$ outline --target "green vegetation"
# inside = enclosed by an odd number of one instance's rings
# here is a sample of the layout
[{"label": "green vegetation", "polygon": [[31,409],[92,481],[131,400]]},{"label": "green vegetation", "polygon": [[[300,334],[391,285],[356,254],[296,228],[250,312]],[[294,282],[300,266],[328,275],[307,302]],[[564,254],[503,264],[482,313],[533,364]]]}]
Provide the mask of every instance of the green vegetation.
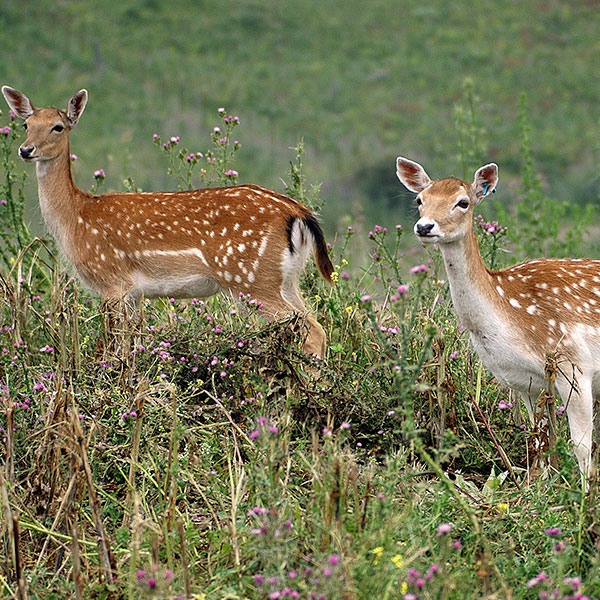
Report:
[{"label": "green vegetation", "polygon": [[[328,287],[310,267],[302,285],[329,337],[327,364],[316,365],[300,351],[301,319],[267,325],[249,298],[146,302],[138,316],[123,324],[113,340],[104,340],[101,308],[53,259],[22,225],[23,198],[12,160],[6,160],[0,212],[8,258],[2,274],[0,503],[3,557],[0,567],[1,597],[55,600],[66,598],[323,599],[384,598],[392,599],[583,598],[600,597],[597,489],[583,495],[578,469],[569,446],[564,407],[549,403],[546,410],[557,413],[557,429],[551,437],[522,417],[521,408],[484,372],[453,317],[437,254],[418,254],[408,270],[401,245],[404,229],[377,225],[366,235],[349,226],[330,250],[335,261],[334,286]],[[177,184],[185,187],[200,167],[178,140],[156,141]],[[478,217],[482,251],[491,263],[502,263],[502,248],[511,230]],[[299,150],[287,177],[287,191],[314,205],[321,202],[316,187],[309,192]],[[229,181],[233,148],[213,135],[214,170],[204,174],[206,181]],[[553,198],[544,198],[549,214],[541,221],[523,209],[520,216],[537,238],[560,216]],[[20,134],[13,120],[0,130],[3,156],[14,156]],[[534,479],[542,459],[540,447],[554,467],[547,479]],[[464,120],[459,136],[466,139],[473,130]]]},{"label": "green vegetation", "polygon": [[[468,177],[487,159],[500,163],[498,205],[484,204],[476,221],[484,260],[494,268],[533,254],[582,255],[597,193],[599,14],[593,3],[542,2],[530,3],[358,2],[199,2],[49,2],[31,4],[9,1],[0,6],[3,78],[41,104],[63,105],[76,89],[87,87],[92,97],[73,139],[75,178],[84,189],[170,189],[247,180],[280,189],[322,211],[328,225],[335,285],[327,286],[311,265],[303,281],[304,295],[329,338],[326,364],[317,365],[300,351],[301,319],[269,325],[249,298],[146,302],[111,340],[105,340],[102,309],[56,259],[52,240],[33,238],[26,221],[38,232],[37,201],[31,170],[15,163],[21,129],[3,113],[0,125],[1,328],[0,347],[0,597],[47,600],[68,598],[347,599],[600,598],[599,506],[597,487],[584,496],[562,406],[547,405],[558,425],[552,436],[529,423],[520,406],[481,366],[454,317],[438,253],[424,251],[398,224],[411,198],[394,179],[394,157],[401,153],[426,163],[432,175]],[[238,122],[215,122],[220,105],[240,115],[239,144],[221,143],[213,125],[233,131]],[[554,466],[547,478],[537,479],[543,457]]]},{"label": "green vegetation", "polygon": [[[304,138],[307,180],[323,183],[324,215],[329,232],[337,231],[340,218],[367,213],[366,231],[395,209],[404,214],[411,198],[399,191],[392,164],[399,153],[429,165],[433,176],[462,175],[456,149],[455,106],[463,96],[463,81],[469,78],[480,105],[480,127],[487,132],[487,150],[482,160],[500,164],[499,202],[507,203],[519,196],[516,183],[521,167],[518,115],[520,94],[528,93],[536,166],[556,196],[577,204],[598,200],[598,138],[600,83],[596,67],[600,62],[600,13],[593,2],[446,2],[442,0],[410,0],[399,4],[381,0],[359,0],[347,5],[335,0],[283,2],[279,0],[219,1],[98,0],[24,3],[8,0],[0,5],[1,81],[25,92],[38,104],[63,106],[77,88],[86,87],[91,95],[86,115],[74,137],[73,150],[81,159],[75,176],[83,188],[90,188],[94,170],[104,168],[109,189],[121,189],[123,179],[130,176],[144,189],[155,190],[173,186],[148,142],[156,132],[164,139],[178,135],[191,152],[203,151],[215,107],[224,106],[244,120],[243,152],[235,166],[242,180],[281,190],[280,179],[293,155],[288,149]],[[27,192],[32,206],[35,195],[33,185]]]}]

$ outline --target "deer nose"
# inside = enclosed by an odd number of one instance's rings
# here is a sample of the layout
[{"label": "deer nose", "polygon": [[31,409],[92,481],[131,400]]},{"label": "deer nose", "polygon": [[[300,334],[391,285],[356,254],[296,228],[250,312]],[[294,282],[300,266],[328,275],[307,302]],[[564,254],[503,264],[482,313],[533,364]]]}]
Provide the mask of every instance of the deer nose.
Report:
[{"label": "deer nose", "polygon": [[416,226],[416,234],[419,236],[427,236],[431,231],[433,229],[434,225],[433,223],[421,224],[417,223]]},{"label": "deer nose", "polygon": [[21,158],[25,159],[30,158],[30,157],[34,150],[34,146],[25,147],[21,146],[19,150],[19,151]]}]

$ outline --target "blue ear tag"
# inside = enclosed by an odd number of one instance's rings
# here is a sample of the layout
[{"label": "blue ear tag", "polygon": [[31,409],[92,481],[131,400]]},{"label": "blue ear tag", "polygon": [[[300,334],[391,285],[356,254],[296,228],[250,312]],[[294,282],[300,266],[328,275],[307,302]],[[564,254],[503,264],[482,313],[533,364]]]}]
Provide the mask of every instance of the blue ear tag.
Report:
[{"label": "blue ear tag", "polygon": [[484,198],[487,194],[487,191],[489,186],[489,182],[488,184],[486,181],[483,194]]}]

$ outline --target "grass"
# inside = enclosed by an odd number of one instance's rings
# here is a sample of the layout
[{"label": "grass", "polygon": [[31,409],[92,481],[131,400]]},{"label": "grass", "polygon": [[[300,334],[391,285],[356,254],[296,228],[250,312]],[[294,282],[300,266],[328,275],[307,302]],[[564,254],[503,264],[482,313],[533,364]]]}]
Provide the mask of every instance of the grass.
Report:
[{"label": "grass", "polygon": [[[109,188],[120,189],[124,179],[131,176],[145,190],[173,188],[158,154],[148,142],[156,132],[165,139],[178,134],[190,151],[203,151],[216,107],[223,106],[244,119],[243,152],[235,166],[242,180],[280,189],[280,180],[294,154],[288,149],[304,139],[308,180],[324,183],[324,217],[330,234],[346,219],[353,220],[364,211],[367,227],[405,215],[411,199],[398,191],[392,161],[399,153],[427,164],[433,175],[459,174],[455,125],[455,106],[462,103],[464,80],[470,81],[480,105],[480,128],[487,132],[482,162],[497,161],[501,170],[500,199],[507,204],[515,199],[522,166],[517,115],[522,91],[529,96],[537,168],[556,196],[577,204],[598,200],[598,114],[600,46],[597,37],[600,15],[592,2],[538,2],[530,3],[481,1],[477,3],[410,0],[398,5],[384,1],[362,0],[343,6],[336,0],[286,2],[281,0],[202,2],[179,0],[166,4],[154,0],[40,1],[33,5],[6,1],[0,9],[3,82],[28,93],[36,104],[63,106],[77,89],[87,87],[91,98],[72,146],[81,159],[75,175],[82,188],[92,187],[94,170],[105,169]],[[35,206],[35,186],[27,187],[30,208]]]},{"label": "grass", "polygon": [[[357,598],[583,598],[600,596],[597,490],[583,494],[562,411],[555,408],[557,429],[550,438],[523,418],[521,407],[484,371],[454,319],[438,255],[419,249],[406,257],[402,227],[380,225],[367,232],[354,224],[337,238],[330,251],[335,264],[335,286],[327,286],[310,266],[303,281],[304,294],[329,338],[327,361],[314,378],[314,365],[300,350],[301,322],[296,318],[269,325],[249,298],[144,302],[138,317],[122,324],[114,339],[104,340],[102,308],[68,275],[48,250],[22,227],[23,186],[7,158],[1,205],[6,260],[2,271],[0,368],[1,378],[1,535],[0,586],[2,597],[27,599],[100,598],[191,598],[198,599]],[[501,263],[506,242],[517,233],[478,219],[482,251],[489,261]],[[317,189],[309,191],[300,156],[288,176],[288,191],[310,203],[321,203]],[[190,164],[180,142],[169,142],[163,156],[181,185]],[[536,192],[549,211],[540,221],[522,210],[521,217],[538,237],[557,214],[552,199]],[[217,180],[227,178],[230,158],[218,137],[213,140]],[[11,123],[0,138],[5,156],[13,156],[19,135]],[[535,479],[542,447],[556,467],[546,479]]]}]

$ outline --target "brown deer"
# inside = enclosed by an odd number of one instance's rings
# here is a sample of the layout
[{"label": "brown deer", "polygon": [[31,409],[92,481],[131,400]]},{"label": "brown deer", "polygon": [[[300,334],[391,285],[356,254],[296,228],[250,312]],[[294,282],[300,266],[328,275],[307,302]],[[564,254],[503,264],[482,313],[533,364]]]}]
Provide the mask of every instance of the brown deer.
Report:
[{"label": "brown deer", "polygon": [[438,244],[443,257],[455,310],[462,325],[469,331],[473,345],[483,363],[497,379],[523,395],[531,415],[531,406],[546,387],[545,366],[549,357],[556,357],[559,364],[555,385],[566,406],[571,436],[582,473],[588,476],[591,456],[593,421],[593,402],[600,400],[600,261],[579,259],[538,259],[525,262],[497,271],[487,269],[482,259],[473,227],[473,209],[497,187],[498,165],[488,164],[477,170],[472,183],[453,178],[432,181],[421,165],[400,156],[397,160],[397,176],[408,189],[415,193],[420,216],[413,229],[420,242]]},{"label": "brown deer", "polygon": [[[245,185],[189,191],[153,193],[110,193],[94,195],[81,191],[75,184],[71,175],[69,133],[78,122],[87,104],[88,92],[82,89],[71,98],[66,111],[50,108],[36,109],[28,97],[5,85],[2,92],[11,109],[23,120],[28,135],[18,151],[22,159],[36,164],[40,207],[45,222],[62,252],[84,282],[108,303],[125,298],[137,301],[141,298],[166,297],[186,298],[211,296],[220,291],[248,295],[262,304],[263,315],[272,320],[295,312],[306,314],[306,309],[299,290],[299,280],[309,254],[313,251],[320,273],[330,282],[333,270],[322,231],[314,214],[304,205],[290,198],[256,185]],[[307,332],[303,347],[306,353],[325,357],[326,335],[320,324],[310,315],[305,316]]]}]

